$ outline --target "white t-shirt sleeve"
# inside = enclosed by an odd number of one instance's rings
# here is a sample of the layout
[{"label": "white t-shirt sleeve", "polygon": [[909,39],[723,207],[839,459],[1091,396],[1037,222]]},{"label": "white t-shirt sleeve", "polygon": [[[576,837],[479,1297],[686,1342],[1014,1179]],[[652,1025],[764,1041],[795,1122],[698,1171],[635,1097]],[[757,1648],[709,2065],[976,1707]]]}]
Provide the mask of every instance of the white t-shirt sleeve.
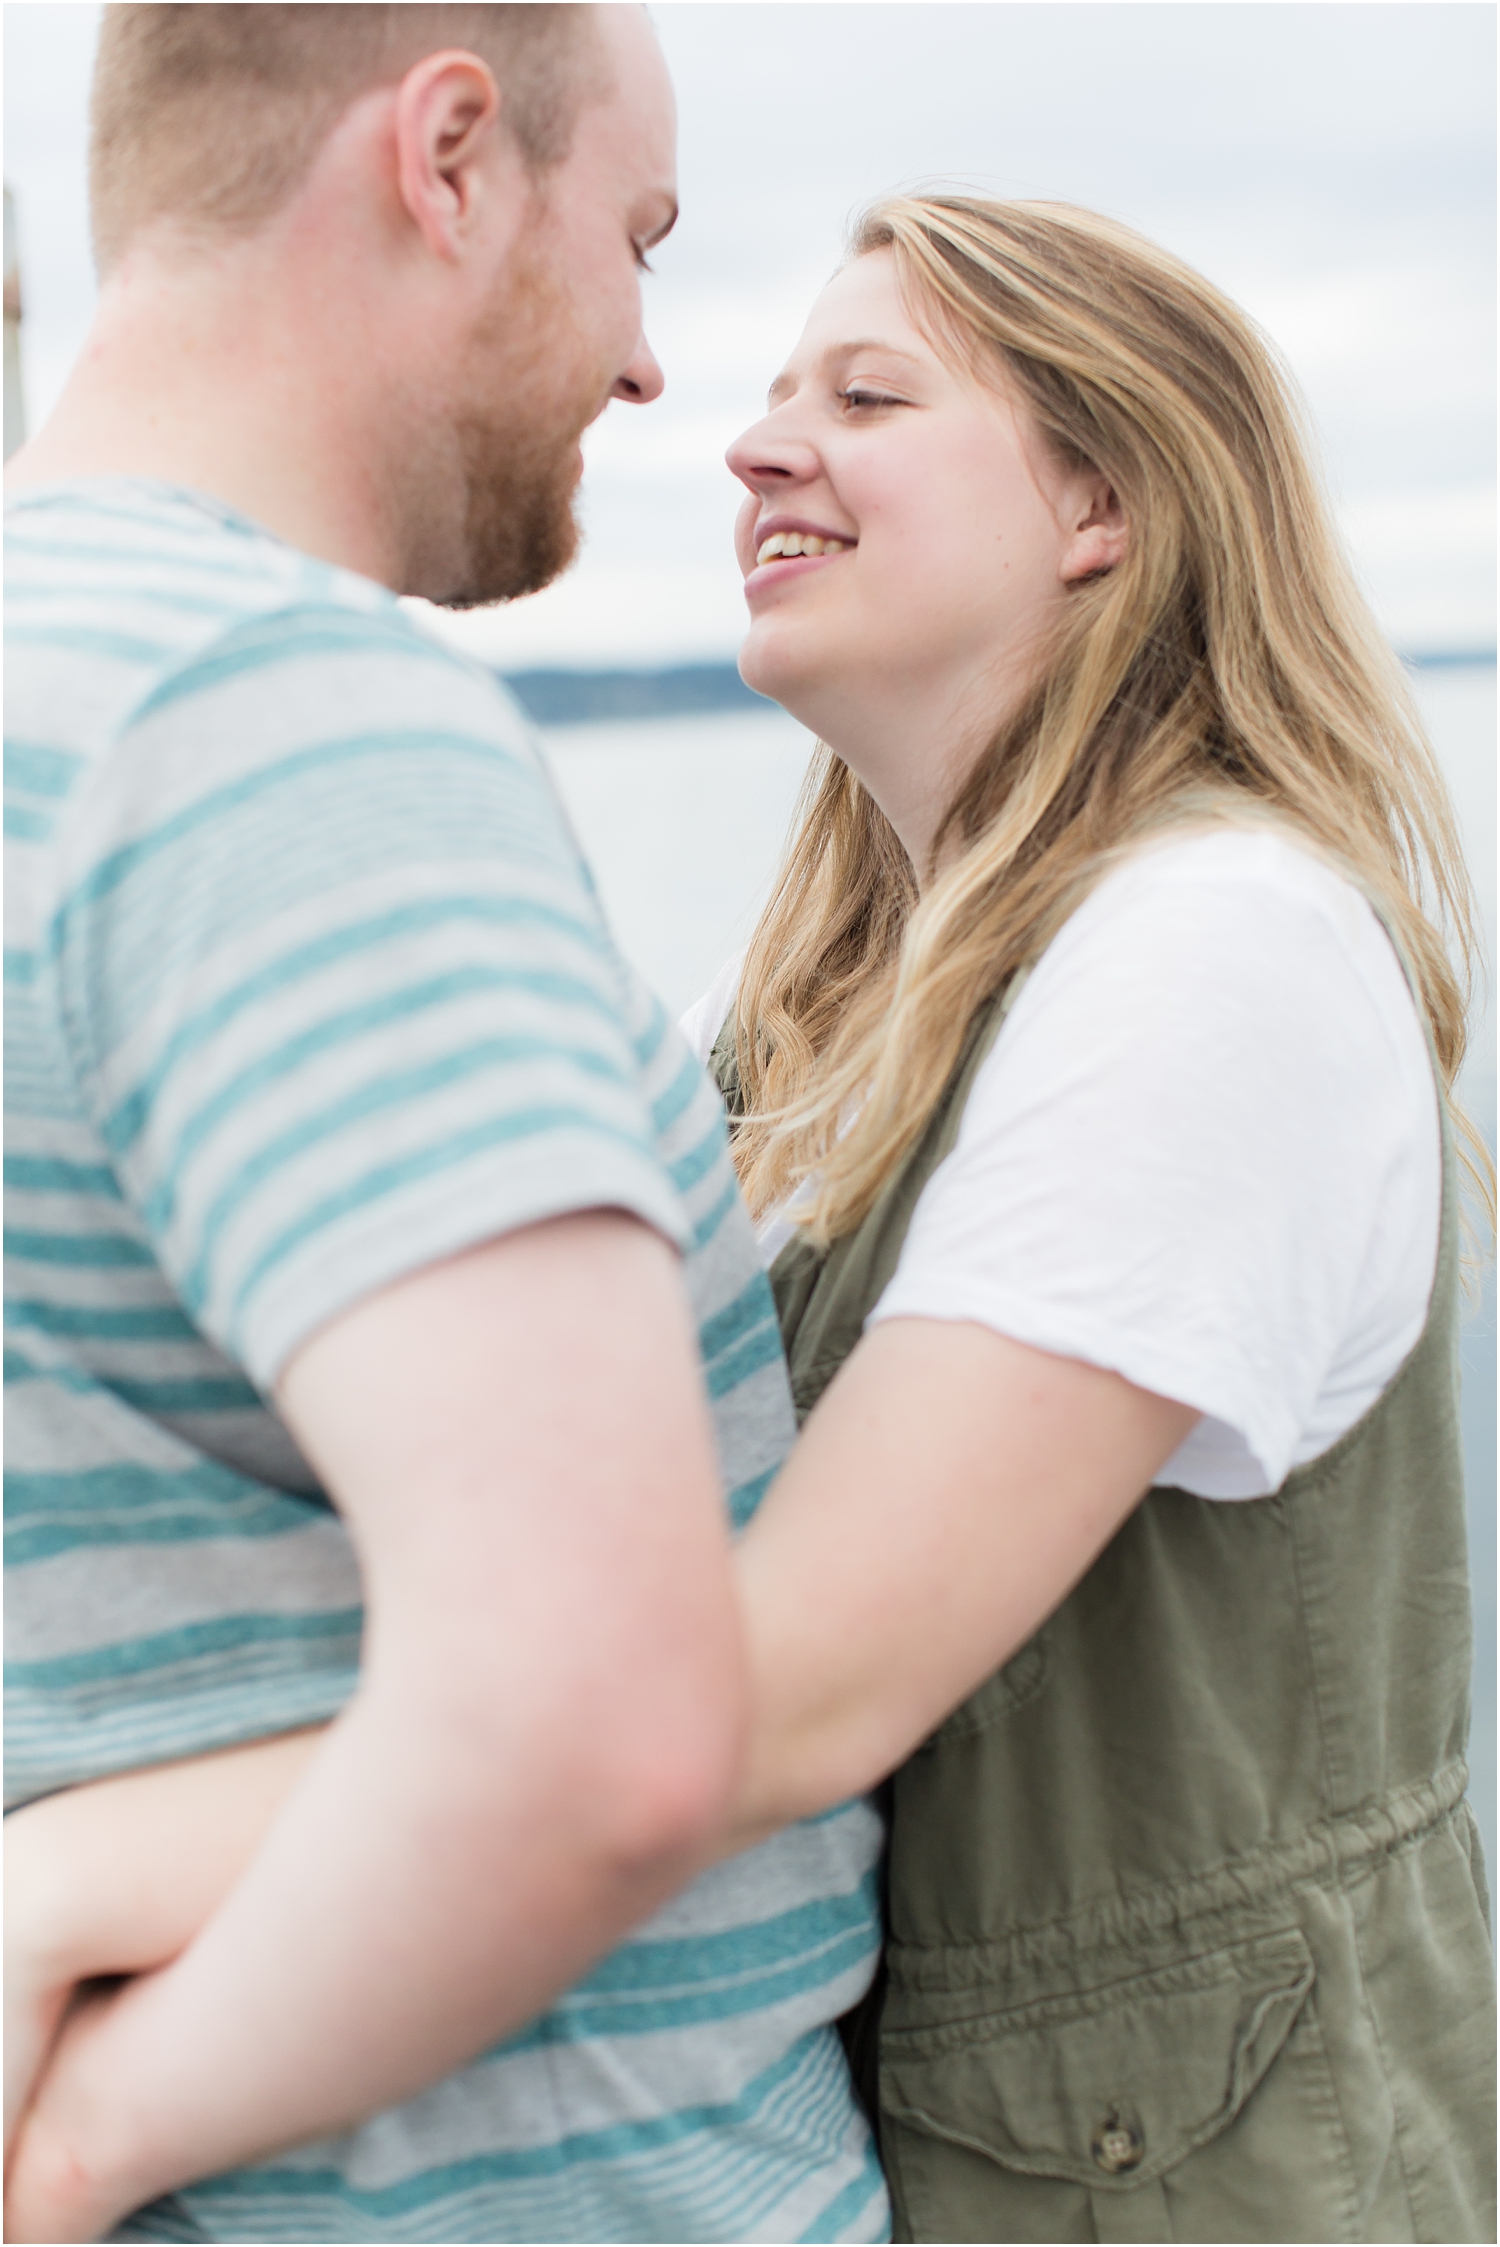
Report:
[{"label": "white t-shirt sleeve", "polygon": [[1148,847],[1109,874],[1065,925],[1028,978],[971,1090],[954,1150],[922,1192],[895,1275],[871,1315],[974,1320],[1021,1341],[1108,1368],[1205,1415],[1158,1480],[1224,1499],[1265,1495],[1352,1425],[1397,1369],[1423,1327],[1436,1255],[1441,1166],[1436,1096],[1424,1035],[1390,941],[1359,891],[1307,851],[1265,831],[1218,831]]},{"label": "white t-shirt sleeve", "polygon": [[679,1030],[700,1064],[706,1067],[715,1042],[737,993],[745,953],[742,949],[724,964],[705,993],[679,1019]]}]

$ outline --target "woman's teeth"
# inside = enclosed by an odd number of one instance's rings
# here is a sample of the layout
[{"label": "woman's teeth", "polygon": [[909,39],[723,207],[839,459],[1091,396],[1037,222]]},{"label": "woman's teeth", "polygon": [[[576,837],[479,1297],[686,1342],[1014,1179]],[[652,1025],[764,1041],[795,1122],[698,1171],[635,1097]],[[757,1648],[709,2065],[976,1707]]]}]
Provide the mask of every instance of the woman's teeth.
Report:
[{"label": "woman's teeth", "polygon": [[853,542],[835,538],[824,538],[814,535],[792,532],[774,534],[765,540],[757,550],[756,557],[757,567],[773,559],[841,553]]}]

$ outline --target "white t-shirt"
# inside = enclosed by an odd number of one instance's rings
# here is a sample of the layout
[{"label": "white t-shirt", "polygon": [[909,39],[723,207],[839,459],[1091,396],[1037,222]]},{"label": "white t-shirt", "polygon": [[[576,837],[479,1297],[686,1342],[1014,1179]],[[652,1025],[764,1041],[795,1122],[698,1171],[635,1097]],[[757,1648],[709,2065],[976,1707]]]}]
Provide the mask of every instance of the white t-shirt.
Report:
[{"label": "white t-shirt", "polygon": [[[1110,872],[1061,929],[1022,986],[970,1091],[955,1146],[920,1195],[895,1273],[866,1323],[901,1316],[976,1321],[1019,1341],[1117,1371],[1135,1384],[1196,1408],[1204,1415],[1157,1479],[1213,1499],[1249,1499],[1275,1491],[1292,1468],[1320,1455],[1363,1415],[1400,1366],[1424,1326],[1436,1260],[1441,1192],[1440,1126],[1433,1072],[1414,1001],[1390,941],[1362,893],[1297,842],[1261,828],[1209,830],[1145,847]],[[738,986],[737,959],[683,1020],[688,1040],[705,1060]],[[767,1263],[790,1235],[789,1204],[760,1229]]]}]

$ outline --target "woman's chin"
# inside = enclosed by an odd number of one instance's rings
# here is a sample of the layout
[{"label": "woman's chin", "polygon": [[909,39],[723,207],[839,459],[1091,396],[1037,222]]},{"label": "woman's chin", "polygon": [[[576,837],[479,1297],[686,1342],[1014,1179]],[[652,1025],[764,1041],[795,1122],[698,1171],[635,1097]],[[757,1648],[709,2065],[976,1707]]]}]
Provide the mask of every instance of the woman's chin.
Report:
[{"label": "woman's chin", "polygon": [[741,678],[753,691],[780,704],[797,716],[796,703],[814,684],[807,651],[796,648],[794,636],[767,627],[771,620],[755,621],[739,652],[738,665]]}]

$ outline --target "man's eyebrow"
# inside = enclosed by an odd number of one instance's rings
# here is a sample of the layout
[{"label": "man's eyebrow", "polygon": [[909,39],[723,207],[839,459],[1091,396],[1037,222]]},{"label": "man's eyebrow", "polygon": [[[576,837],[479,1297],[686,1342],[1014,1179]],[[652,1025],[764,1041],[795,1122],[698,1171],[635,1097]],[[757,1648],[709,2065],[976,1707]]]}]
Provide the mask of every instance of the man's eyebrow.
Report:
[{"label": "man's eyebrow", "polygon": [[[819,364],[825,366],[847,360],[867,351],[878,352],[887,357],[898,359],[915,368],[920,368],[922,363],[916,356],[885,340],[878,338],[858,338],[829,346],[820,354]],[[792,384],[792,377],[784,372],[772,382],[767,395],[768,406],[773,406]]]}]

